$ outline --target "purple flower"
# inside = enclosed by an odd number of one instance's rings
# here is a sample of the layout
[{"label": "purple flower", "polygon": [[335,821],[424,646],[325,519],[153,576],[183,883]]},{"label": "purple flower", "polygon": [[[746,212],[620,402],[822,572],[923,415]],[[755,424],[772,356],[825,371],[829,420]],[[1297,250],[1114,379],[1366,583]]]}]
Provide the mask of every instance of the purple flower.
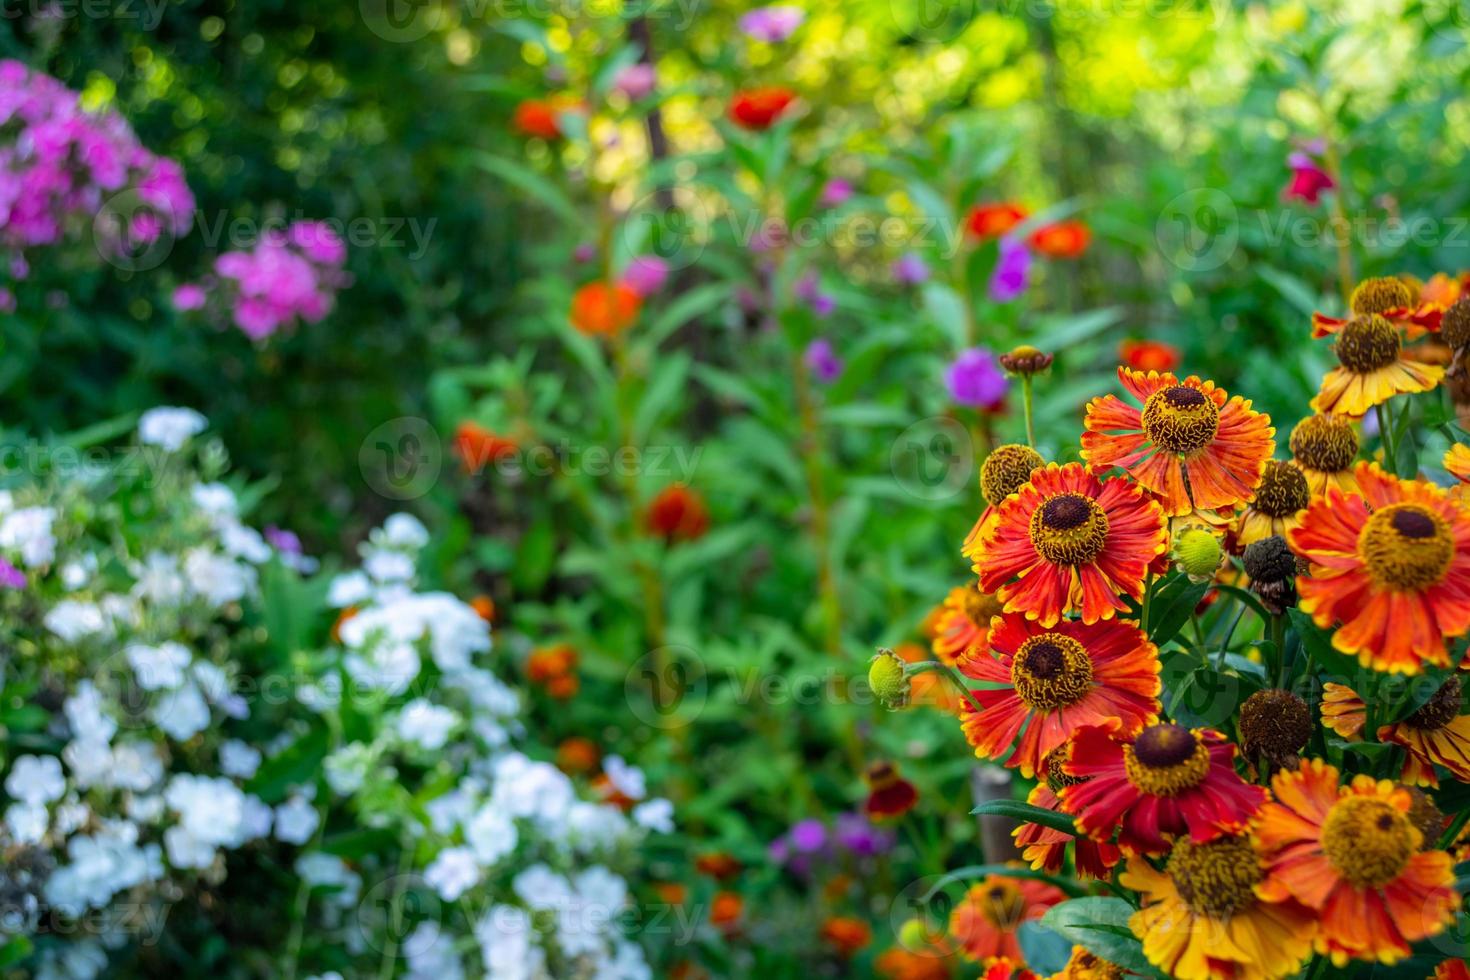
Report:
[{"label": "purple flower", "polygon": [[12,291],[0,285],[0,312],[7,313],[14,313],[17,306],[15,297]]},{"label": "purple flower", "polygon": [[819,338],[811,342],[804,353],[804,362],[811,373],[821,383],[830,384],[840,376],[843,368],[843,362],[836,354],[831,342],[825,338]]},{"label": "purple flower", "polygon": [[206,305],[207,292],[202,285],[187,283],[179,286],[172,292],[172,304],[178,312],[188,312],[201,309]]},{"label": "purple flower", "polygon": [[632,101],[637,101],[651,94],[657,86],[657,74],[653,65],[643,62],[638,62],[622,69],[616,76],[612,87]]},{"label": "purple flower", "polygon": [[264,529],[263,536],[270,545],[282,553],[294,555],[301,555],[303,550],[302,544],[298,535],[291,531],[271,525]]},{"label": "purple flower", "polygon": [[738,20],[738,29],[752,39],[769,43],[777,43],[787,40],[804,22],[805,12],[798,7],[786,5],[774,5],[751,10]]},{"label": "purple flower", "polygon": [[752,253],[759,255],[775,250],[784,246],[787,240],[787,227],[780,218],[769,218],[762,222],[751,238],[748,247]]},{"label": "purple flower", "polygon": [[827,842],[827,830],[825,825],[820,819],[808,818],[793,825],[787,835],[792,848],[801,853],[811,853],[821,850]]},{"label": "purple flower", "polygon": [[1008,390],[1009,382],[989,350],[977,347],[962,351],[946,371],[945,381],[952,399],[960,405],[992,410],[1000,406]]},{"label": "purple flower", "polygon": [[588,243],[582,243],[576,246],[573,255],[573,259],[578,263],[586,263],[591,261],[597,256],[597,250],[594,244]]},{"label": "purple flower", "polygon": [[839,846],[859,857],[870,857],[887,851],[893,846],[894,840],[892,833],[876,827],[861,813],[844,813],[838,815],[835,822],[834,838]]},{"label": "purple flower", "polygon": [[669,268],[666,261],[655,255],[646,255],[633,258],[624,271],[621,281],[644,299],[660,291],[666,283],[669,275]]},{"label": "purple flower", "polygon": [[1029,274],[1032,260],[1031,253],[1022,242],[1004,237],[999,243],[999,256],[988,286],[988,294],[993,301],[1003,303],[1013,301],[1025,292],[1029,284]]},{"label": "purple flower", "polygon": [[9,562],[0,558],[0,587],[15,589],[20,589],[25,587],[27,583],[26,575]]},{"label": "purple flower", "polygon": [[841,178],[834,178],[826,182],[820,194],[819,202],[823,207],[835,208],[850,200],[854,193],[854,188],[850,182]]},{"label": "purple flower", "polygon": [[794,289],[796,297],[806,303],[811,310],[820,318],[827,318],[836,308],[835,299],[821,291],[820,282],[815,272],[809,272],[796,282]]},{"label": "purple flower", "polygon": [[911,286],[921,285],[927,281],[930,275],[930,271],[926,263],[917,253],[908,252],[894,262],[891,270],[894,281],[900,285]]}]

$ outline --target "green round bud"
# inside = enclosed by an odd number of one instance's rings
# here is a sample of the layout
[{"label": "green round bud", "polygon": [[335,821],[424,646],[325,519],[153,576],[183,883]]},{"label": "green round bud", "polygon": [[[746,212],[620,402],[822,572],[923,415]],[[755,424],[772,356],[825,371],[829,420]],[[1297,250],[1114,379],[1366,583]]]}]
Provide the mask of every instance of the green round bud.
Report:
[{"label": "green round bud", "polygon": [[868,684],[880,703],[890,709],[898,709],[907,705],[910,694],[910,685],[905,662],[892,651],[884,648],[870,662],[868,677]]},{"label": "green round bud", "polygon": [[1222,546],[1216,535],[1201,527],[1190,527],[1183,530],[1176,536],[1174,553],[1180,569],[1194,581],[1205,581],[1212,579],[1220,566],[1223,554]]}]

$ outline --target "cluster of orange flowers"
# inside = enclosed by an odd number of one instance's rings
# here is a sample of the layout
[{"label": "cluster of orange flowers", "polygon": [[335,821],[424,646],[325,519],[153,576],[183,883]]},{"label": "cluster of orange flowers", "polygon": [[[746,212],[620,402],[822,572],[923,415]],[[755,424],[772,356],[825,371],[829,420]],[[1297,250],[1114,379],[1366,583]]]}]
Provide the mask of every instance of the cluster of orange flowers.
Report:
[{"label": "cluster of orange flowers", "polygon": [[[1027,238],[1028,245],[1038,253],[1053,258],[1075,258],[1083,254],[1092,242],[1092,231],[1086,223],[1076,220],[1064,220],[1043,225],[1035,229]],[[983,240],[1001,238],[1009,234],[1031,217],[1030,211],[1021,204],[1007,201],[982,203],[971,208],[966,219],[966,230],[971,237]]]},{"label": "cluster of orange flowers", "polygon": [[[1421,787],[1436,787],[1444,772],[1470,783],[1470,716],[1465,716],[1453,641],[1470,631],[1470,493],[1390,473],[1397,460],[1361,461],[1358,420],[1396,397],[1433,389],[1470,349],[1470,280],[1438,277],[1426,285],[1399,279],[1368,280],[1355,291],[1347,319],[1314,318],[1314,334],[1333,337],[1338,362],[1289,440],[1290,460],[1276,460],[1272,420],[1208,380],[1122,366],[1117,373],[1127,397],[1100,396],[1088,403],[1077,463],[1046,462],[1030,445],[999,446],[981,467],[986,506],[962,547],[979,579],[953,592],[930,625],[934,656],[979,685],[959,691],[958,720],[975,753],[1038,780],[1027,802],[1071,819],[1021,825],[1014,835],[1032,869],[1056,874],[1068,860],[1077,878],[1110,880],[1139,896],[1130,923],[1150,963],[1183,980],[1290,976],[1315,952],[1340,967],[1353,959],[1394,964],[1451,923],[1461,904],[1445,839],[1458,833]],[[1364,672],[1369,701],[1345,684],[1327,683],[1319,701],[1322,725],[1345,741],[1370,735],[1389,747],[1397,781],[1361,774],[1354,755],[1341,768],[1303,754],[1317,731],[1309,705],[1293,691],[1266,688],[1245,699],[1232,722],[1241,751],[1222,730],[1176,724],[1163,709],[1160,652],[1150,637],[1149,594],[1176,563],[1193,578],[1250,586],[1277,623],[1292,604]],[[951,913],[944,942],[1003,977],[1024,974],[1016,931],[1066,896],[1041,881],[995,875],[973,886]],[[1404,718],[1366,732],[1376,678],[1428,674],[1436,693]],[[1463,481],[1470,477],[1470,448],[1455,445],[1444,456],[1445,469]],[[920,976],[909,947],[895,952],[889,976]],[[1085,976],[1122,976],[1105,963]]]}]

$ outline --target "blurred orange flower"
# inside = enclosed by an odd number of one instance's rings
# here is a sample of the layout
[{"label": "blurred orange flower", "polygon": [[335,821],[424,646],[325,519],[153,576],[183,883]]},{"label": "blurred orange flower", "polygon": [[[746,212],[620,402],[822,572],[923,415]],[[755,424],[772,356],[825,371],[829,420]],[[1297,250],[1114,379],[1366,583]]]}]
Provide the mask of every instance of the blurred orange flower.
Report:
[{"label": "blurred orange flower", "polygon": [[849,958],[867,946],[871,940],[871,930],[867,923],[857,918],[836,916],[827,919],[821,929],[821,936],[842,958]]},{"label": "blurred orange flower", "polygon": [[578,289],[572,300],[570,319],[575,330],[590,336],[614,336],[628,329],[635,321],[641,308],[642,300],[638,293],[629,286],[622,283],[611,284],[599,281],[586,284]]},{"label": "blurred orange flower", "polygon": [[498,435],[474,421],[466,420],[459,423],[452,444],[452,448],[466,474],[478,474],[489,463],[514,454],[518,447],[516,440]]},{"label": "blurred orange flower", "polygon": [[533,650],[526,662],[525,668],[527,680],[544,687],[548,695],[559,700],[567,700],[576,694],[580,685],[575,671],[579,658],[576,650],[568,644],[563,643]]},{"label": "blurred orange flower", "polygon": [[741,862],[726,852],[706,852],[696,857],[695,866],[697,871],[721,882],[727,881],[739,874],[743,867]]},{"label": "blurred orange flower", "polygon": [[711,902],[709,917],[710,923],[728,934],[738,931],[739,921],[743,915],[744,907],[743,899],[739,894],[729,891],[721,891],[714,895]]},{"label": "blurred orange flower", "polygon": [[1030,213],[1022,206],[1013,202],[988,202],[973,206],[966,219],[966,229],[971,236],[982,240],[1001,237],[1025,221]]},{"label": "blurred orange flower", "polygon": [[542,99],[527,99],[518,104],[513,113],[512,128],[524,135],[553,141],[563,136],[559,117],[564,113],[582,111],[581,103],[572,97],[563,95]]},{"label": "blurred orange flower", "polygon": [[1091,243],[1092,233],[1088,225],[1081,221],[1069,220],[1043,226],[1032,233],[1030,237],[1030,243],[1034,250],[1044,255],[1054,258],[1076,258],[1083,254]]},{"label": "blurred orange flower", "polygon": [[571,736],[562,741],[558,747],[556,757],[556,765],[568,774],[581,774],[589,772],[599,764],[600,752],[596,744],[587,738],[576,736]]},{"label": "blurred orange flower", "polygon": [[677,540],[691,541],[700,538],[707,532],[709,525],[708,511],[702,496],[682,483],[674,483],[662,489],[649,505],[646,515],[646,524],[649,532],[670,542]]},{"label": "blurred orange flower", "polygon": [[1120,344],[1119,353],[1121,363],[1137,371],[1153,371],[1164,372],[1173,371],[1181,362],[1181,354],[1177,348],[1167,343],[1151,340],[1125,340]]},{"label": "blurred orange flower", "polygon": [[478,594],[470,602],[471,607],[481,619],[488,623],[494,623],[497,612],[493,598],[485,594]]},{"label": "blurred orange flower", "polygon": [[796,93],[784,86],[763,86],[740,91],[733,96],[729,108],[729,118],[746,130],[761,131],[769,129],[786,111],[796,98]]}]

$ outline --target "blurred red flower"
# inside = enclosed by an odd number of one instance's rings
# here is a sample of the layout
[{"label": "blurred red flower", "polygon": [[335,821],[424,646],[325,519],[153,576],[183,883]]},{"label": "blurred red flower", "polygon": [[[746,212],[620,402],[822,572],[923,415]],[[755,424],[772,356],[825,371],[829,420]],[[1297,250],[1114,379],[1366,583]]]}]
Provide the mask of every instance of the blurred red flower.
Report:
[{"label": "blurred red flower", "polygon": [[732,98],[729,108],[729,118],[743,128],[754,131],[763,131],[770,128],[785,112],[796,98],[796,92],[781,86],[762,86],[737,92]]},{"label": "blurred red flower", "polygon": [[1178,349],[1166,343],[1150,340],[1124,340],[1119,347],[1120,362],[1137,371],[1173,371],[1181,362],[1181,355]]},{"label": "blurred red flower", "polygon": [[527,99],[518,104],[513,113],[512,127],[523,135],[554,141],[564,135],[561,129],[560,116],[569,112],[582,111],[581,103],[569,96],[555,96],[547,99]]},{"label": "blurred red flower", "polygon": [[650,532],[670,542],[677,540],[691,541],[702,537],[709,529],[709,514],[703,498],[695,491],[680,482],[663,488],[650,504],[646,516],[646,524]]},{"label": "blurred red flower", "polygon": [[474,421],[466,420],[459,423],[452,444],[453,451],[458,458],[465,473],[476,474],[482,471],[487,464],[513,454],[519,448],[513,439],[497,435]]},{"label": "blurred red flower", "polygon": [[893,764],[888,762],[877,762],[870,766],[865,776],[869,789],[869,794],[864,805],[864,812],[872,819],[886,819],[899,817],[915,807],[918,801],[918,793],[913,784],[902,778]]},{"label": "blurred red flower", "polygon": [[570,314],[572,326],[583,334],[594,336],[611,336],[623,332],[635,321],[641,308],[642,300],[632,288],[622,283],[591,282],[579,288],[573,297]]},{"label": "blurred red flower", "polygon": [[973,237],[981,239],[997,238],[1006,234],[1024,221],[1030,213],[1022,206],[1013,202],[988,202],[973,206],[966,219],[967,232]]},{"label": "blurred red flower", "polygon": [[871,930],[867,923],[859,919],[850,917],[835,916],[827,919],[821,929],[821,935],[824,941],[831,945],[841,957],[848,958],[865,948],[871,940]]},{"label": "blurred red flower", "polygon": [[1092,233],[1088,225],[1081,221],[1072,220],[1046,225],[1034,231],[1030,237],[1030,243],[1035,251],[1053,258],[1076,258],[1085,252],[1092,240]]}]

